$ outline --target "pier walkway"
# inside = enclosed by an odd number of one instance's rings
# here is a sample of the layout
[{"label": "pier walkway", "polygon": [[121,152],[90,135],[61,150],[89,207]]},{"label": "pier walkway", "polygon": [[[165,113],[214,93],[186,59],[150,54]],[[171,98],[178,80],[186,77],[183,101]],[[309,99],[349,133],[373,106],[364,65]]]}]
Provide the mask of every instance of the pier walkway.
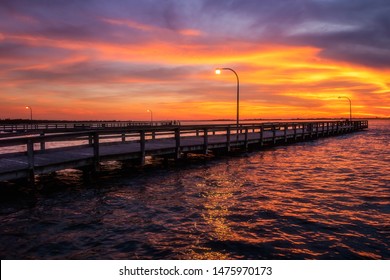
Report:
[{"label": "pier walkway", "polygon": [[201,153],[206,154],[211,151],[247,150],[249,148],[260,148],[264,146],[274,145],[342,134],[362,130],[368,127],[368,120],[355,120],[353,121],[325,121],[248,124],[242,125],[238,128],[234,125],[203,125],[183,126],[177,125],[137,127],[111,127],[103,129],[83,131],[49,133],[42,130],[37,132],[36,136],[32,135],[0,139],[0,181],[5,181],[26,178],[33,181],[35,175],[44,174],[70,168],[91,168],[98,169],[101,162],[115,160],[133,160],[144,165],[146,156],[179,158],[188,153]]}]

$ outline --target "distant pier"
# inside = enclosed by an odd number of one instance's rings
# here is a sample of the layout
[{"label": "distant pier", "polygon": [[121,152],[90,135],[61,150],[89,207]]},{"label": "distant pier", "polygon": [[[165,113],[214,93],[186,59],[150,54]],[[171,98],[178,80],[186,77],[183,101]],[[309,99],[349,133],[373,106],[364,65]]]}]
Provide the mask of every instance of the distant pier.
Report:
[{"label": "distant pier", "polygon": [[260,149],[265,146],[277,145],[308,140],[354,132],[368,128],[368,120],[355,120],[351,121],[324,121],[271,123],[234,125],[180,125],[176,123],[169,123],[154,125],[145,124],[136,126],[123,125],[117,126],[84,127],[81,131],[79,127],[56,127],[51,126],[43,127],[35,126],[32,130],[25,127],[20,133],[15,132],[15,127],[10,128],[8,138],[4,132],[0,141],[0,182],[25,178],[33,182],[35,175],[45,174],[69,168],[82,169],[86,168],[98,170],[100,162],[116,160],[133,160],[141,165],[145,163],[145,156],[179,159],[189,153],[206,154],[213,151],[224,152],[228,153],[233,150],[247,151],[249,149]]}]

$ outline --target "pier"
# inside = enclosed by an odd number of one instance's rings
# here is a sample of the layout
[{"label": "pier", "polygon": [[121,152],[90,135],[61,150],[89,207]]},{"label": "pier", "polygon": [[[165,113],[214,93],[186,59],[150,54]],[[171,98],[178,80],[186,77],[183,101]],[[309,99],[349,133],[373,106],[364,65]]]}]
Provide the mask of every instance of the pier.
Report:
[{"label": "pier", "polygon": [[267,146],[279,145],[354,132],[368,128],[368,120],[354,120],[352,121],[322,121],[266,123],[235,125],[185,125],[174,124],[158,125],[92,127],[80,131],[78,127],[64,130],[56,130],[52,128],[38,127],[32,131],[23,130],[27,135],[13,134],[9,137],[1,137],[0,142],[0,182],[25,178],[33,182],[35,175],[45,174],[69,168],[98,170],[100,162],[116,160],[132,160],[138,164],[143,165],[147,156],[178,159],[189,153],[206,154],[212,152],[223,152],[228,153],[234,150],[245,151],[249,149],[260,149]]}]

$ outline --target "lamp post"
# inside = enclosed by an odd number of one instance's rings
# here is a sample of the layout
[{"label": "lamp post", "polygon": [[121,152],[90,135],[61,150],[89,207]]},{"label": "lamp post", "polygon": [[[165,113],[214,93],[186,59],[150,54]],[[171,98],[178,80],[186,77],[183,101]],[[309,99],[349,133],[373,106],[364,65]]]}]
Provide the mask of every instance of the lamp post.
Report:
[{"label": "lamp post", "polygon": [[229,68],[216,68],[215,73],[219,75],[220,73],[221,75],[221,70],[228,70],[232,71],[235,75],[237,79],[237,108],[236,112],[237,116],[236,115],[236,120],[237,130],[239,126],[239,79],[238,75],[233,69]]},{"label": "lamp post", "polygon": [[348,99],[350,107],[350,121],[352,121],[352,112],[351,99],[345,96],[341,96],[337,97],[340,99],[343,98]]},{"label": "lamp post", "polygon": [[32,110],[31,106],[26,106],[25,108],[30,110],[30,119],[32,122],[33,119],[32,114]]},{"label": "lamp post", "polygon": [[150,112],[151,118],[151,126],[153,123],[153,114],[152,110],[148,109],[147,108],[147,112]]}]

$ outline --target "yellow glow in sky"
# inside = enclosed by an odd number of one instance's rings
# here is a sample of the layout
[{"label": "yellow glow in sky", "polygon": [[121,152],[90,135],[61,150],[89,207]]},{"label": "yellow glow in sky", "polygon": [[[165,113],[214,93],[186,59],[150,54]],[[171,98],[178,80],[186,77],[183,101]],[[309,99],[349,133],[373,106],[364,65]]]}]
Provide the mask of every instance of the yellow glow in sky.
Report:
[{"label": "yellow glow in sky", "polygon": [[[151,110],[155,120],[192,119],[235,119],[236,107],[236,80],[232,73],[216,76],[222,72],[218,67],[235,69],[240,81],[240,118],[277,118],[346,117],[350,112],[345,100],[339,100],[337,96],[346,96],[351,99],[355,117],[390,117],[390,66],[377,59],[382,55],[386,59],[387,50],[372,46],[362,46],[357,41],[353,48],[336,35],[334,46],[320,36],[322,31],[326,35],[333,34],[339,27],[344,32],[358,32],[359,25],[328,22],[315,25],[325,28],[307,28],[307,21],[298,22],[276,29],[283,21],[252,27],[265,16],[261,10],[252,14],[249,8],[245,17],[237,11],[224,7],[226,17],[220,12],[222,8],[208,10],[190,2],[164,14],[154,8],[165,4],[159,2],[152,8],[144,3],[137,6],[138,13],[120,15],[123,8],[112,4],[98,5],[85,8],[81,2],[74,6],[63,3],[57,16],[52,15],[56,5],[40,8],[40,13],[35,12],[39,7],[21,7],[14,3],[13,12],[3,13],[3,27],[0,36],[0,60],[1,90],[0,118],[29,118],[24,106],[30,103],[36,119],[101,120],[149,120]],[[81,10],[87,14],[80,15]],[[75,9],[77,5],[84,7]]]}]

